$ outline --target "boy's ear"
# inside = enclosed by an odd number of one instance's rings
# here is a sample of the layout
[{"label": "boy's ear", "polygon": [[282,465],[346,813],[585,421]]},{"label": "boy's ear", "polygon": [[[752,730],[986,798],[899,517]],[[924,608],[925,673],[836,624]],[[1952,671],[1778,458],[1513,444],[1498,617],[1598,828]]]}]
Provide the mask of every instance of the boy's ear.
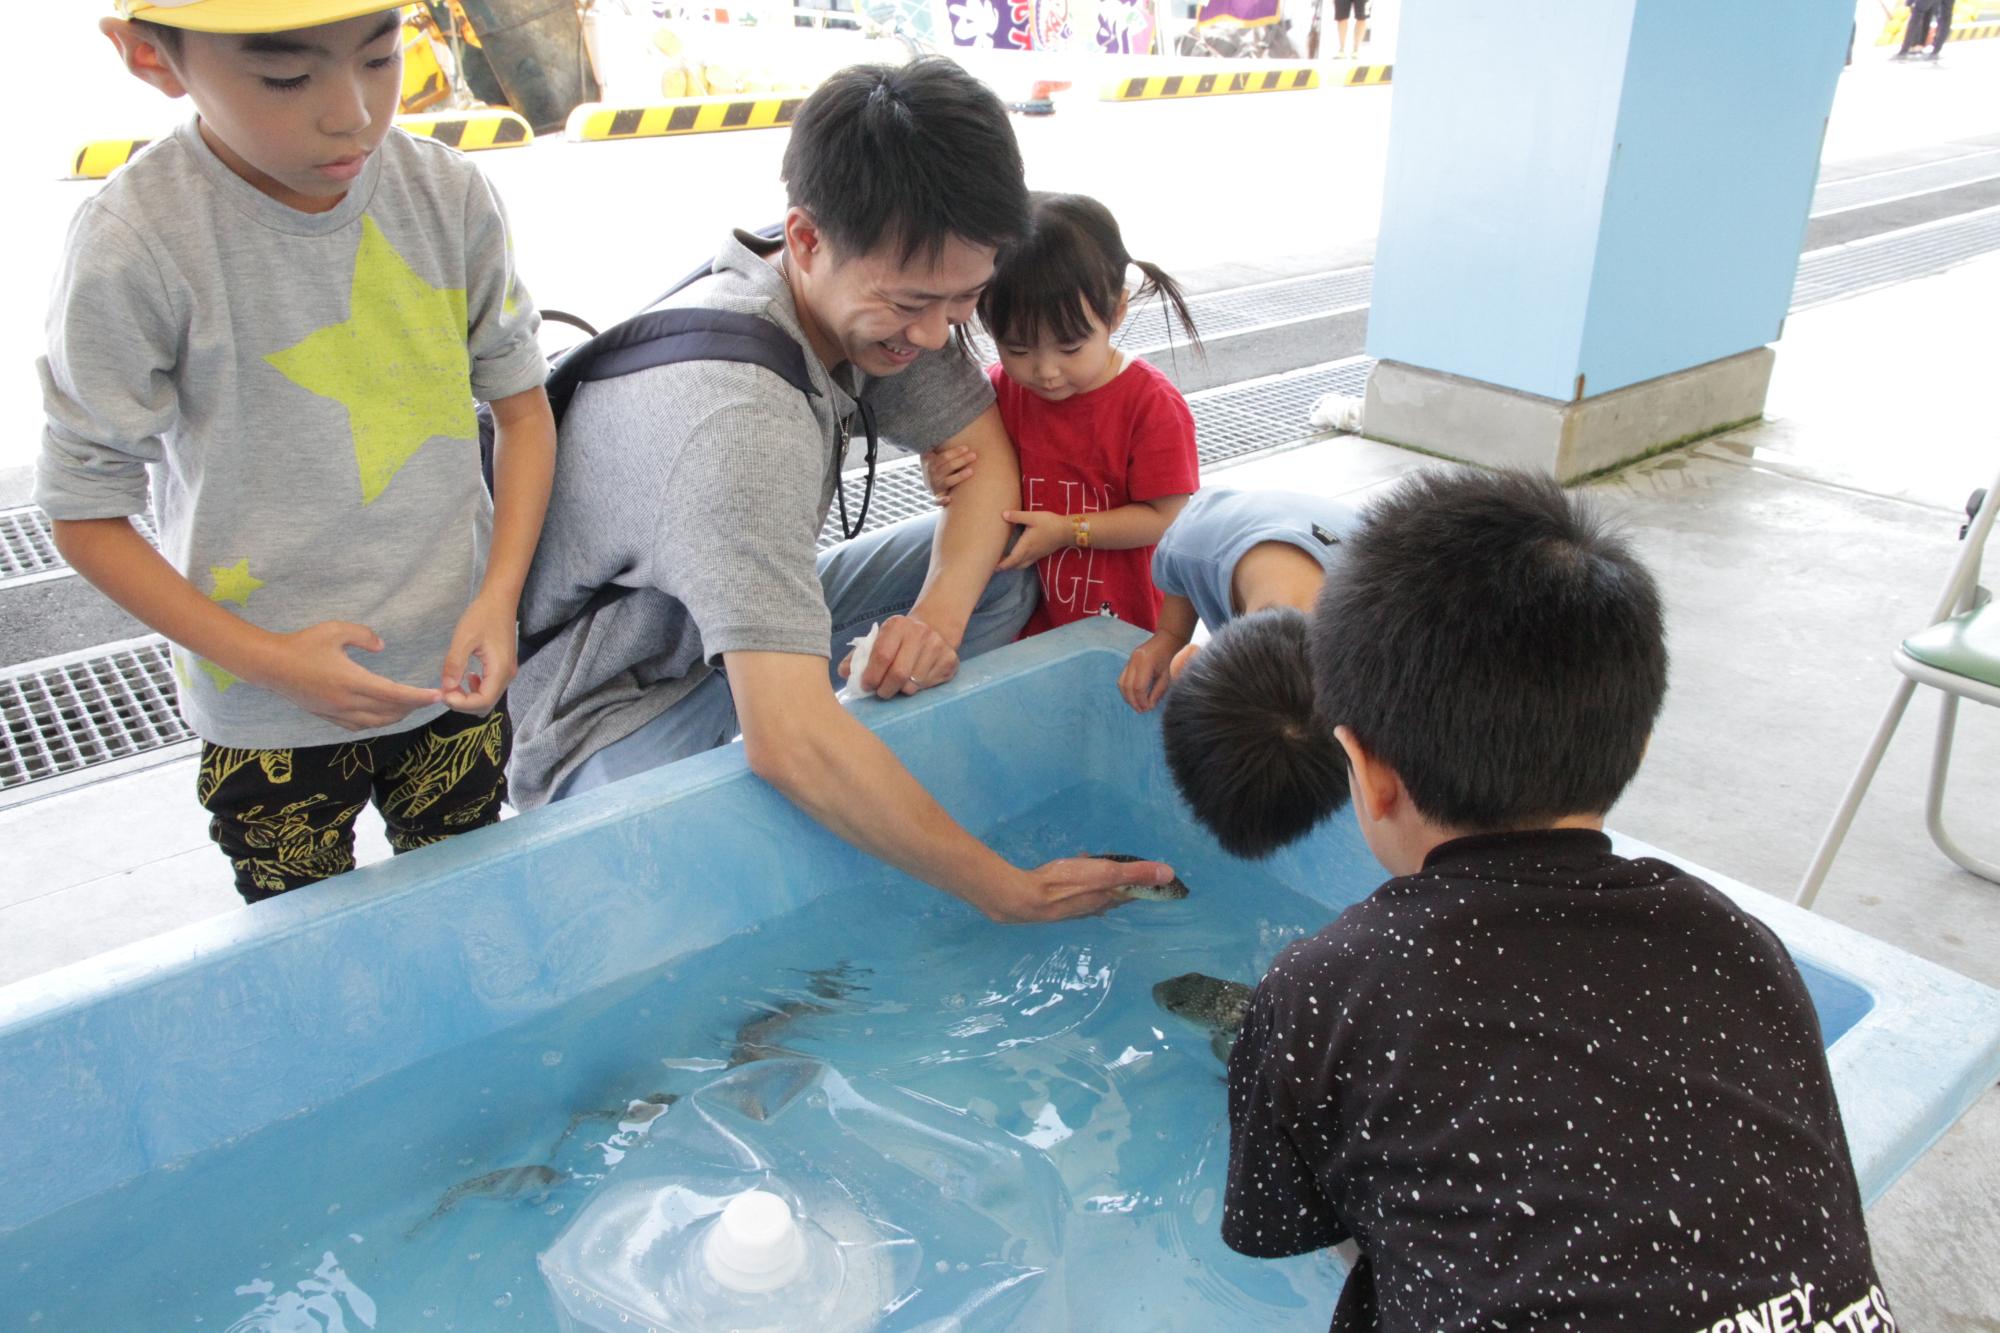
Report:
[{"label": "boy's ear", "polygon": [[1349,784],[1351,797],[1357,808],[1370,823],[1379,823],[1407,798],[1399,775],[1370,753],[1359,741],[1350,727],[1342,725],[1335,728],[1335,736],[1345,753],[1349,768]]},{"label": "boy's ear", "polygon": [[106,17],[99,20],[99,28],[117,49],[122,62],[131,74],[159,90],[171,99],[186,95],[187,90],[160,47],[129,20]]}]

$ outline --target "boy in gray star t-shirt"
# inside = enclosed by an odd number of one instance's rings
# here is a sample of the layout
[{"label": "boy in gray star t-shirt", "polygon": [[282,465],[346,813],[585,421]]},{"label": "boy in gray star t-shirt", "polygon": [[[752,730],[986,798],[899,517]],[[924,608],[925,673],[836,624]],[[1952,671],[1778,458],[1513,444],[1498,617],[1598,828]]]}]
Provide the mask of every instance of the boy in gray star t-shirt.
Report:
[{"label": "boy in gray star t-shirt", "polygon": [[[515,670],[515,609],[546,505],[554,445],[534,308],[513,277],[504,216],[485,180],[456,152],[390,128],[400,93],[400,18],[390,0],[120,0],[121,17],[101,22],[131,73],[170,96],[190,96],[198,116],[146,151],[76,214],[50,311],[42,375],[47,422],[35,493],[71,566],[172,643],[182,712],[205,743],[197,789],[244,898],[254,901],[352,867],[353,819],[372,797],[399,852],[497,819],[510,736],[501,698]],[[481,484],[473,401],[491,401],[500,433],[492,501]],[[151,500],[161,536],[156,553],[129,523]]]}]

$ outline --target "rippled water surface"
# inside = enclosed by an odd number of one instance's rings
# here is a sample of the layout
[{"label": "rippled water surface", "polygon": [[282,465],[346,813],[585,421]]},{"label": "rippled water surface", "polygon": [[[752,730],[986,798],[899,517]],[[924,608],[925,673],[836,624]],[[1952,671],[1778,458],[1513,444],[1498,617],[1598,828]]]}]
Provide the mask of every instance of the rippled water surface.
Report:
[{"label": "rippled water surface", "polygon": [[[1271,1263],[1234,1256],[1218,1240],[1227,1141],[1223,1075],[1206,1031],[1156,1008],[1152,984],[1188,970],[1254,981],[1282,945],[1323,925],[1332,913],[1234,861],[1106,787],[1071,788],[996,834],[993,843],[1020,865],[1087,851],[1124,851],[1171,860],[1193,892],[1181,903],[1137,902],[1099,919],[1039,927],[997,927],[947,897],[900,880],[837,886],[810,905],[651,974],[371,1084],[327,1105],[42,1221],[5,1241],[9,1272],[0,1275],[0,1326],[61,1329],[131,1327],[299,1330],[555,1328],[555,1313],[534,1258],[620,1169],[657,1172],[677,1102],[733,1064],[794,1053],[889,1082],[964,1111],[1046,1153],[1061,1181],[1067,1300],[1074,1328],[1324,1329],[1341,1279],[1323,1256]],[[1342,871],[1357,898],[1379,878],[1371,862]]]}]

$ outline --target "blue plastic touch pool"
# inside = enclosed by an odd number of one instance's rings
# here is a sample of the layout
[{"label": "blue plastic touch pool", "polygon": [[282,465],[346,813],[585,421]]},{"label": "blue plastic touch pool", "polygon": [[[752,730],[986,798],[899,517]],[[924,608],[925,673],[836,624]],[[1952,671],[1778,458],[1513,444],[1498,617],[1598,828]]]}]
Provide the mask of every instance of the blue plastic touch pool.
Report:
[{"label": "blue plastic touch pool", "polygon": [[[787,1093],[762,1087],[758,1070],[811,1066],[813,1087],[894,1086],[1041,1191],[992,1215],[1030,1215],[1037,1240],[955,1255],[947,1229],[926,1233],[923,1270],[938,1286],[992,1284],[1076,1327],[1239,1328],[1322,1329],[1342,1273],[1325,1255],[1267,1264],[1230,1255],[1215,1238],[1227,1130],[1210,1034],[1151,1005],[1150,983],[1179,971],[1210,970],[1252,979],[1284,943],[1321,925],[1383,878],[1346,818],[1256,866],[1228,858],[1188,826],[1163,766],[1155,719],[1131,713],[1112,687],[1137,631],[1094,621],[969,662],[953,685],[910,699],[858,711],[958,819],[1022,862],[1090,850],[1164,855],[1197,890],[1185,903],[1136,904],[1088,923],[1004,928],[852,851],[751,776],[732,747],[295,894],[0,990],[0,1327],[556,1329],[556,1312],[535,1260],[608,1182],[672,1167],[675,1138],[719,1098],[776,1135]],[[1818,1008],[1864,1195],[1873,1201],[2000,1073],[2000,994],[1725,878],[1691,867],[1774,926],[1801,966]],[[944,1148],[907,1166],[954,1204],[981,1194]],[[1621,838],[1626,853],[1669,854]]]}]

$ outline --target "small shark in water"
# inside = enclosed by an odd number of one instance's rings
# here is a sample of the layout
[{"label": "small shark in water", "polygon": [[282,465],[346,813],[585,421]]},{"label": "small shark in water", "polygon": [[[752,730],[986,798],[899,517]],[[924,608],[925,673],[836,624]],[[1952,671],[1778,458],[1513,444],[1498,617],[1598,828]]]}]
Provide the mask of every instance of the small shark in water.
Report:
[{"label": "small shark in water", "polygon": [[816,1000],[789,1000],[746,1021],[738,1030],[728,1063],[731,1068],[760,1059],[799,1055],[777,1042],[783,1031],[800,1017],[833,1012],[855,992],[868,989],[853,978],[872,974],[870,969],[857,969],[844,961],[832,967],[807,972],[808,990]]},{"label": "small shark in water", "polygon": [[578,1128],[586,1123],[597,1122],[610,1122],[618,1124],[621,1129],[647,1126],[668,1110],[679,1098],[678,1094],[666,1092],[654,1092],[643,1098],[630,1101],[622,1108],[608,1108],[579,1112],[572,1116],[551,1154],[573,1136]]},{"label": "small shark in water", "polygon": [[1187,973],[1156,983],[1151,991],[1156,1003],[1178,1017],[1211,1030],[1211,1050],[1226,1063],[1235,1038],[1246,1016],[1253,988],[1242,983],[1216,978],[1199,973]]},{"label": "small shark in water", "polygon": [[503,1168],[457,1184],[444,1194],[435,1210],[406,1233],[412,1235],[452,1210],[467,1198],[482,1198],[503,1201],[524,1201],[531,1204],[541,1203],[556,1186],[570,1179],[567,1173],[545,1165],[538,1164]]},{"label": "small shark in water", "polygon": [[[1155,901],[1171,901],[1184,899],[1189,896],[1189,887],[1176,876],[1163,885],[1134,884],[1123,886],[1120,891],[1129,899]],[[1130,854],[1110,852],[1092,854],[1092,859],[1099,859],[1121,863],[1132,863],[1147,859]]]}]

